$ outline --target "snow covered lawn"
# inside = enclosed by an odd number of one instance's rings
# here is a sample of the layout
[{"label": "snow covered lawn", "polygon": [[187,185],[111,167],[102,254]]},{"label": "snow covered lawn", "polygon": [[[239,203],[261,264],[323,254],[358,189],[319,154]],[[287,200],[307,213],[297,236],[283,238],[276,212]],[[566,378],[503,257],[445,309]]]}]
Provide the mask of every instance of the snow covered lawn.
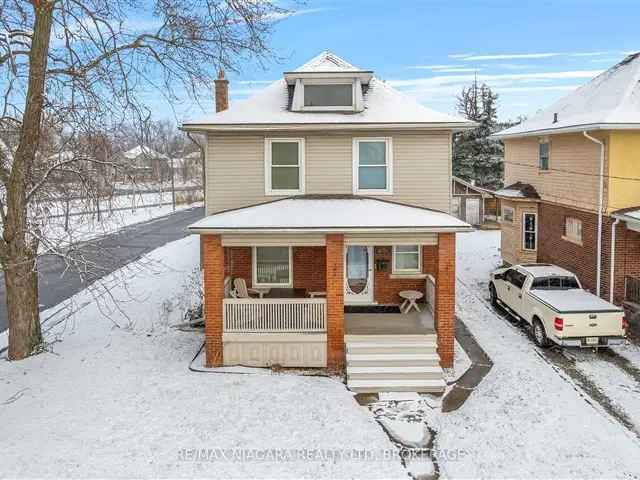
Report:
[{"label": "snow covered lawn", "polygon": [[[155,250],[150,256],[153,262],[148,269],[133,269],[126,288],[118,286],[111,292],[122,301],[123,312],[116,312],[107,297],[86,306],[73,317],[48,330],[49,352],[17,363],[0,361],[0,456],[0,477],[250,477],[291,478],[308,477],[339,478],[407,478],[395,448],[366,409],[358,406],[343,384],[334,379],[277,374],[267,375],[198,373],[189,371],[187,366],[203,341],[201,333],[175,331],[167,325],[178,322],[184,307],[190,302],[187,286],[198,259],[198,237],[188,237]],[[73,301],[80,306],[92,299],[81,291]],[[354,456],[363,452],[377,459],[365,461]],[[203,461],[194,461],[194,451],[204,452]],[[99,310],[111,310],[111,318],[104,317]]]},{"label": "snow covered lawn", "polygon": [[440,470],[446,477],[523,478],[537,477],[588,478],[636,478],[640,473],[640,443],[637,437],[618,423],[601,408],[578,390],[568,377],[540,356],[532,342],[518,329],[496,315],[486,302],[488,272],[499,265],[499,233],[491,230],[458,235],[457,251],[457,313],[494,362],[494,367],[464,405],[456,412],[434,415],[433,421],[438,431],[436,447],[444,451],[457,451],[463,454],[440,459]]}]

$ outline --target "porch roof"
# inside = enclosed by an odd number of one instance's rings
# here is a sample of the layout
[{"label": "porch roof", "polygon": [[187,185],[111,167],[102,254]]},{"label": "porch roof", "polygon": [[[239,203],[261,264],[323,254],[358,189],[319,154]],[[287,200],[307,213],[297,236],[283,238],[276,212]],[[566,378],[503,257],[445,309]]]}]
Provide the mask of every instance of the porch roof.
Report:
[{"label": "porch roof", "polygon": [[470,225],[444,212],[369,197],[346,195],[316,196],[290,197],[247,207],[220,212],[209,216],[189,226],[189,230],[198,233],[234,233],[248,232],[279,233],[283,232],[298,233],[313,232],[317,233],[364,232],[396,232],[400,233],[415,232],[457,232],[468,231],[472,229]]}]

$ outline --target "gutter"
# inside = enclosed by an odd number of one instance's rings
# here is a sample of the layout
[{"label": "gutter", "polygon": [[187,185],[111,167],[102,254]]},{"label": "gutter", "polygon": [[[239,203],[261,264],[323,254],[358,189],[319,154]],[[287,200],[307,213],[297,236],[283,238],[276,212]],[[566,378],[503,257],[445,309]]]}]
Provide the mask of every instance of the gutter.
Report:
[{"label": "gutter", "polygon": [[526,137],[565,133],[581,133],[587,130],[633,130],[640,129],[640,123],[594,123],[592,124],[588,124],[574,125],[562,127],[537,129],[520,132],[502,134],[498,132],[489,136],[489,138],[501,140],[505,139]]},{"label": "gutter", "polygon": [[589,135],[588,131],[584,130],[583,134],[586,138],[600,145],[599,191],[598,210],[597,248],[597,252],[596,273],[597,277],[596,282],[596,293],[600,298],[601,292],[602,248],[602,230],[603,216],[602,212],[603,208],[604,182],[605,145],[603,141]]},{"label": "gutter", "polygon": [[620,221],[620,219],[616,218],[611,227],[611,237],[610,270],[609,300],[610,303],[613,303],[614,296],[615,278],[615,264],[616,242],[616,227]]},{"label": "gutter", "polygon": [[333,123],[324,123],[294,124],[290,123],[274,124],[221,124],[201,123],[183,124],[179,129],[186,132],[209,132],[220,131],[233,132],[290,130],[295,131],[307,130],[312,131],[322,130],[329,131],[360,130],[393,129],[401,130],[406,129],[441,130],[453,130],[460,131],[473,129],[477,127],[476,122],[445,122],[441,123],[433,122],[415,122],[381,123],[339,122]]},{"label": "gutter", "polygon": [[445,233],[470,232],[475,230],[471,227],[454,226],[430,227],[379,227],[375,228],[359,227],[318,227],[314,228],[304,227],[297,228],[293,227],[285,228],[272,227],[260,228],[223,228],[190,226],[186,228],[190,232],[201,234],[271,234],[278,233],[299,234],[312,233],[316,234],[333,233],[366,233],[370,234],[385,233]]}]

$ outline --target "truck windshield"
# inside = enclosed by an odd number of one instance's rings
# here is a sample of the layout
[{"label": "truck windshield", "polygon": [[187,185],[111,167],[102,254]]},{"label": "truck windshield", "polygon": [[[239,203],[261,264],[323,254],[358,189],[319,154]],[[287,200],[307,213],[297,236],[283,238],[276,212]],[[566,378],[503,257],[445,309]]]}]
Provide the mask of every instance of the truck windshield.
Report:
[{"label": "truck windshield", "polygon": [[533,290],[559,290],[578,289],[580,288],[577,281],[575,277],[566,277],[556,276],[554,277],[542,277],[534,279],[531,288]]}]

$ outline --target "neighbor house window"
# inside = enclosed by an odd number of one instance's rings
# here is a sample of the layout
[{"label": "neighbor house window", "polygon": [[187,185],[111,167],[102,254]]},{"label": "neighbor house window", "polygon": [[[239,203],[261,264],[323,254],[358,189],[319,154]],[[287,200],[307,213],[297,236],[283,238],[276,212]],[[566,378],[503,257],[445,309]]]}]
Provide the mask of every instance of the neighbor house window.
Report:
[{"label": "neighbor house window", "polygon": [[268,195],[292,195],[304,193],[304,139],[300,138],[285,138],[281,139],[269,138],[265,140],[265,193]]},{"label": "neighbor house window", "polygon": [[549,165],[550,145],[549,141],[541,141],[539,144],[539,170],[549,170]]},{"label": "neighbor house window", "polygon": [[537,250],[537,215],[534,213],[523,213],[523,249],[526,250]]},{"label": "neighbor house window", "polygon": [[271,246],[267,247],[254,247],[253,256],[253,286],[280,286],[284,287],[292,285],[291,272],[291,248],[287,246]]},{"label": "neighbor house window", "polygon": [[514,220],[514,210],[512,207],[508,207],[504,206],[502,209],[502,220],[506,222],[513,222]]},{"label": "neighbor house window", "polygon": [[354,193],[387,194],[392,194],[392,143],[391,138],[361,138],[359,139],[354,139],[353,148],[353,165]]},{"label": "neighbor house window", "polygon": [[308,84],[304,85],[304,107],[353,107],[353,84],[348,84],[336,84],[320,85]]},{"label": "neighbor house window", "polygon": [[393,271],[396,273],[421,273],[421,249],[419,245],[407,245],[405,246],[393,246]]},{"label": "neighbor house window", "polygon": [[582,221],[574,217],[565,217],[565,233],[564,237],[568,240],[577,243],[582,244]]}]

